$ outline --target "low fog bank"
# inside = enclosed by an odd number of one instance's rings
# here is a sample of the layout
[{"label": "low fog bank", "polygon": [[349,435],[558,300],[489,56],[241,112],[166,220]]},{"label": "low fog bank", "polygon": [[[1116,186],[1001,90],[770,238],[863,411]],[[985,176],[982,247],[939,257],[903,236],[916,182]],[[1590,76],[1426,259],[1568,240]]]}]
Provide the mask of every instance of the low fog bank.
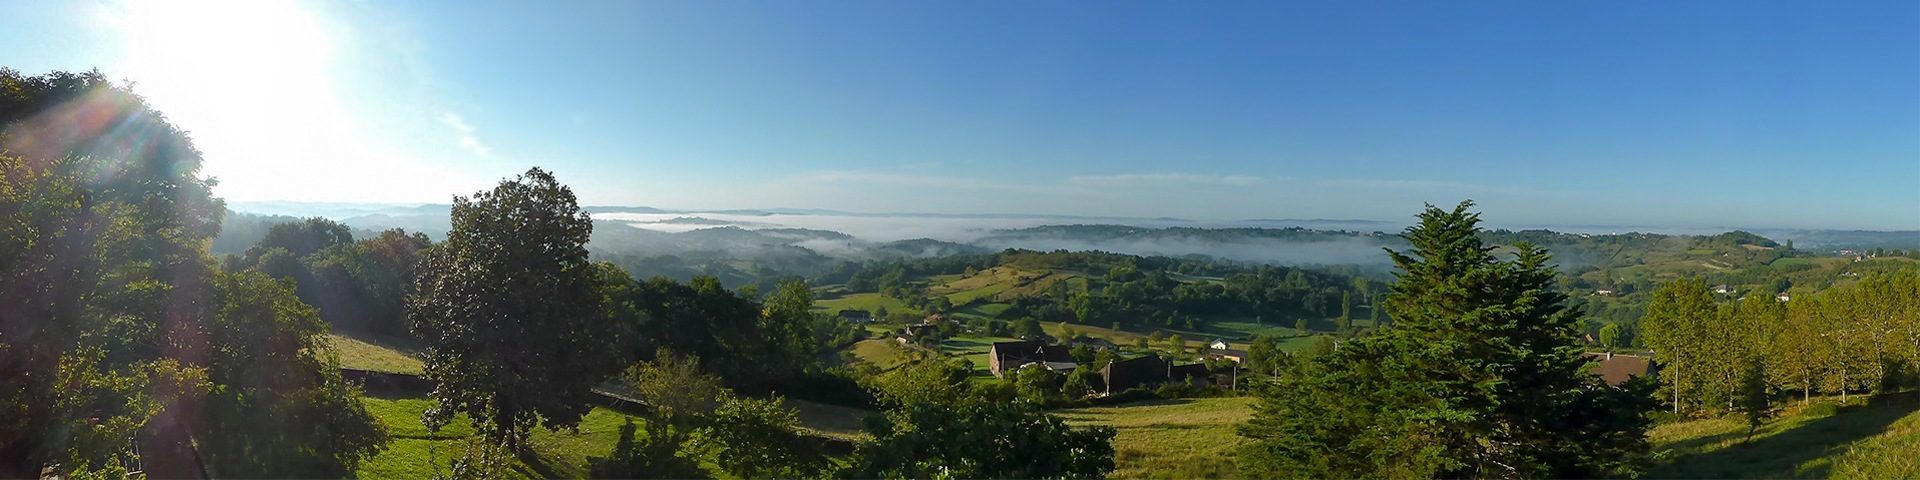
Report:
[{"label": "low fog bank", "polygon": [[[1173,219],[1124,219],[1063,217],[788,214],[751,214],[697,213],[616,213],[595,215],[596,220],[609,224],[625,223],[630,228],[665,234],[685,234],[720,229],[744,232],[779,232],[786,228],[845,233],[846,238],[792,237],[785,245],[804,248],[828,257],[855,260],[908,256],[915,257],[950,255],[960,246],[974,247],[979,251],[997,251],[1010,248],[1037,250],[1096,250],[1128,254],[1182,257],[1203,256],[1239,262],[1291,265],[1348,265],[1381,266],[1389,262],[1381,247],[1392,244],[1392,236],[1357,231],[1298,233],[1303,227],[1273,228],[1290,221],[1276,220],[1210,223]],[[1351,226],[1378,222],[1319,220],[1294,222]],[[897,245],[906,241],[919,241],[917,248]],[[764,235],[780,239],[781,233]]]},{"label": "low fog bank", "polygon": [[[1403,248],[1405,243],[1394,235],[1406,227],[1404,222],[1344,219],[1258,219],[1206,221],[1171,218],[1116,218],[1026,215],[868,214],[815,210],[674,211],[642,207],[586,207],[598,224],[591,247],[597,255],[637,257],[680,256],[690,261],[769,260],[818,262],[940,256],[1017,248],[1035,250],[1097,250],[1127,254],[1181,257],[1202,256],[1238,262],[1303,266],[1328,265],[1385,266],[1390,262],[1382,247]],[[335,219],[362,233],[401,227],[440,240],[450,228],[447,205],[268,202],[237,202],[230,205],[242,220],[260,224],[262,214],[276,218],[320,216]],[[1920,248],[1920,232],[1749,229],[1779,241],[1792,241],[1801,249],[1868,248]],[[1513,230],[1540,229],[1598,235],[1633,232],[1697,235],[1715,234],[1736,229],[1617,226],[1530,226],[1493,224],[1489,227]]]},{"label": "low fog bank", "polygon": [[1292,241],[1269,239],[1230,239],[1226,240],[1125,238],[1106,240],[1088,240],[1029,238],[1000,241],[996,248],[1016,248],[1032,250],[1096,250],[1146,256],[1184,257],[1197,255],[1240,262],[1297,266],[1355,265],[1364,266],[1387,266],[1391,261],[1383,250],[1387,242],[1371,238],[1356,238],[1344,240]]}]

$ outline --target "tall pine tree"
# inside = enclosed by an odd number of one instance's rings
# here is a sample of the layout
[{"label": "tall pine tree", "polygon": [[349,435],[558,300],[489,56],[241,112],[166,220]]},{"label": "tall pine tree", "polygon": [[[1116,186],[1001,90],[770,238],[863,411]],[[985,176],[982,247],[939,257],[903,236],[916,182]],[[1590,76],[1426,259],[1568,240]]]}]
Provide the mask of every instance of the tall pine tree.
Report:
[{"label": "tall pine tree", "polygon": [[1467,201],[1450,211],[1429,207],[1405,234],[1413,249],[1390,253],[1400,272],[1382,304],[1395,321],[1391,327],[1340,344],[1332,351],[1297,364],[1258,391],[1263,398],[1253,419],[1239,430],[1252,440],[1238,458],[1245,474],[1254,477],[1394,477],[1589,477],[1633,474],[1645,463],[1646,391],[1611,387],[1585,372],[1577,341],[1578,319],[1556,288],[1547,252],[1529,245],[1517,245],[1515,258],[1502,261],[1477,237],[1479,218]]}]

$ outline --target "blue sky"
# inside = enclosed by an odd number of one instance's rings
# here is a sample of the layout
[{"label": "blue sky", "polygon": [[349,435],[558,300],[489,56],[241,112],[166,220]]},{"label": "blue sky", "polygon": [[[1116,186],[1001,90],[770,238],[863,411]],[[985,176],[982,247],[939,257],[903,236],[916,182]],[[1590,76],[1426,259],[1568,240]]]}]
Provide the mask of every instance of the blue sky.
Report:
[{"label": "blue sky", "polygon": [[238,200],[441,202],[536,164],[553,170],[588,203],[690,208],[825,208],[867,212],[1011,213],[1238,218],[1407,218],[1422,204],[1479,200],[1489,219],[1508,224],[1920,229],[1920,5],[1910,1],[1815,4],[1800,2],[735,2],[274,2],[96,2],[0,4],[7,66],[27,72],[96,68],[125,79],[195,135],[224,196]]}]

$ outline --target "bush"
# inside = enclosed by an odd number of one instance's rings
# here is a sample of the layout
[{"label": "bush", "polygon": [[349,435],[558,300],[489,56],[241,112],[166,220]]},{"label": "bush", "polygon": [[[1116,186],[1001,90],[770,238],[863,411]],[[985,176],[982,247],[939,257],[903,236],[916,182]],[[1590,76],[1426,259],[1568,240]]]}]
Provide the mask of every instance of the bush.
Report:
[{"label": "bush", "polygon": [[1683,422],[1691,420],[1691,418],[1665,410],[1656,410],[1650,412],[1648,415],[1649,420],[1655,425],[1660,425]]},{"label": "bush", "polygon": [[1803,415],[1820,417],[1831,416],[1839,413],[1840,405],[1832,402],[1818,402],[1805,408]]}]

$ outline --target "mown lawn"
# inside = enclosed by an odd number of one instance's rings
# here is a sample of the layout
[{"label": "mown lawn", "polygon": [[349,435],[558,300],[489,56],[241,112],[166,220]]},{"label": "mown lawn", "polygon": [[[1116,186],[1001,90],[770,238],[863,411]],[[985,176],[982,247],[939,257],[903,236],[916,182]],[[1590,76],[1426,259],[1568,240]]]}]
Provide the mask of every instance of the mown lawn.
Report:
[{"label": "mown lawn", "polygon": [[856,358],[874,365],[884,370],[893,368],[908,360],[907,352],[893,339],[870,339],[856,342],[851,349]]},{"label": "mown lawn", "polygon": [[1226,397],[1151,401],[1117,406],[1062,410],[1053,412],[1075,425],[1106,425],[1116,428],[1114,443],[1116,468],[1109,478],[1233,478],[1238,476],[1233,460],[1235,451],[1243,440],[1235,434],[1234,427],[1252,416],[1253,399],[1248,397]]},{"label": "mown lawn", "polygon": [[[414,398],[387,399],[365,398],[368,410],[388,428],[390,442],[380,454],[361,465],[355,476],[361,478],[400,479],[424,479],[446,473],[450,461],[462,454],[474,432],[465,416],[460,416],[438,432],[430,432],[421,422],[421,415],[431,404],[431,400]],[[536,427],[531,440],[533,458],[517,458],[510,462],[511,471],[504,474],[509,478],[583,478],[587,475],[591,458],[608,456],[617,442],[620,428],[626,419],[642,420],[603,408],[596,408],[580,422],[578,431],[551,431]]]},{"label": "mown lawn", "polygon": [[1749,441],[1744,416],[1676,422],[1657,426],[1649,432],[1659,465],[1646,475],[1651,478],[1920,478],[1920,395],[1911,393],[1858,399],[1837,407],[1816,405],[1812,408],[1788,407],[1757,430]]},{"label": "mown lawn", "polygon": [[423,372],[422,362],[399,348],[336,334],[329,334],[329,340],[339,355],[342,368],[394,373],[419,374]]}]

